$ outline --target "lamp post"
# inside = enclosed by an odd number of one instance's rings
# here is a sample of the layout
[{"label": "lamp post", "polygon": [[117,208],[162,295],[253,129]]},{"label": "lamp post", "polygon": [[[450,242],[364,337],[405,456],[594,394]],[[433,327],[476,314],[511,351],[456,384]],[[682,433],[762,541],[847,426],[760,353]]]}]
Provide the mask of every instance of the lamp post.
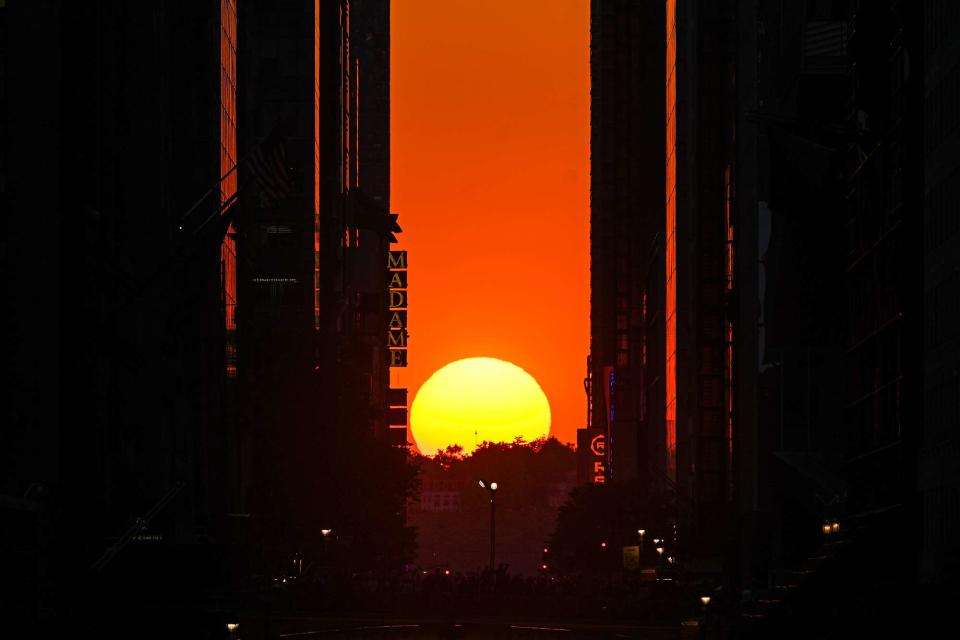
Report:
[{"label": "lamp post", "polygon": [[495,481],[487,483],[480,479],[479,486],[487,490],[489,494],[491,508],[490,515],[490,538],[489,561],[490,570],[494,572],[495,568],[495,498],[498,485]]},{"label": "lamp post", "polygon": [[644,529],[638,529],[637,532],[639,536],[639,552],[642,558],[643,550],[643,543],[644,537],[646,530]]},{"label": "lamp post", "polygon": [[326,568],[328,565],[328,539],[333,529],[326,528],[320,530],[323,537],[324,547],[324,564]]}]

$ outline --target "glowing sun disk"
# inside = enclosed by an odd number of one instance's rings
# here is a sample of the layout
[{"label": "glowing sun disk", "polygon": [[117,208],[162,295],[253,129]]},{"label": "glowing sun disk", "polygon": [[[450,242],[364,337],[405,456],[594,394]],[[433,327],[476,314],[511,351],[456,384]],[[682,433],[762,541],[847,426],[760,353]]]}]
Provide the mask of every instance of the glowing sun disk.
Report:
[{"label": "glowing sun disk", "polygon": [[528,441],[548,435],[551,417],[549,402],[536,380],[528,373],[514,364],[493,358],[477,357],[459,360],[448,364],[436,371],[423,385],[418,392],[411,408],[411,430],[421,452],[430,456],[452,444],[460,444],[469,453],[481,442],[511,442],[519,435]]}]

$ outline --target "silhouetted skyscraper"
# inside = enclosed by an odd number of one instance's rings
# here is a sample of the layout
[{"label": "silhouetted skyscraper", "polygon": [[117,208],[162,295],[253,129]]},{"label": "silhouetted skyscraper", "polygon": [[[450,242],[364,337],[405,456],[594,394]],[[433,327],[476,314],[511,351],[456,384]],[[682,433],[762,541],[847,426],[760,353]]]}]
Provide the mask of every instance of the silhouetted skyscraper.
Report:
[{"label": "silhouetted skyscraper", "polygon": [[615,0],[597,0],[591,4],[591,347],[589,365],[590,425],[606,437],[606,464],[603,474],[608,482],[639,478],[658,485],[663,481],[662,433],[655,426],[661,413],[662,376],[650,375],[648,363],[662,351],[662,337],[651,329],[663,321],[648,314],[663,289],[654,282],[662,240],[663,167],[648,160],[662,149],[664,122],[650,115],[663,110],[663,7],[656,3],[638,3]]},{"label": "silhouetted skyscraper", "polygon": [[[923,526],[920,541],[920,577],[922,581],[943,584],[955,578],[960,570],[960,479],[956,471],[960,465],[958,430],[960,422],[960,244],[960,81],[960,7],[955,2],[924,2],[923,29],[923,132],[924,172],[923,193],[924,292],[923,309],[923,425],[919,438],[918,478]],[[898,73],[906,73],[907,69],[900,67]]]},{"label": "silhouetted skyscraper", "polygon": [[[199,231],[201,221],[217,209],[216,191],[190,216],[183,216],[221,177],[224,128],[220,128],[223,110],[220,2],[173,7],[166,3],[103,2],[98,4],[24,3],[2,9],[11,18],[5,61],[17,60],[8,76],[5,154],[14,159],[4,180],[9,234],[4,269],[9,290],[7,379],[13,382],[4,401],[4,452],[17,453],[4,468],[1,493],[16,498],[26,541],[16,583],[24,587],[18,602],[34,620],[68,619],[74,603],[82,616],[87,577],[96,571],[107,588],[121,586],[129,594],[157,593],[176,580],[187,583],[184,594],[213,576],[196,558],[197,551],[212,561],[220,516],[226,513],[226,459],[218,448],[223,432],[225,325],[221,294],[220,239]],[[151,514],[139,538],[124,536],[146,514]],[[116,540],[129,542],[110,552]]]}]

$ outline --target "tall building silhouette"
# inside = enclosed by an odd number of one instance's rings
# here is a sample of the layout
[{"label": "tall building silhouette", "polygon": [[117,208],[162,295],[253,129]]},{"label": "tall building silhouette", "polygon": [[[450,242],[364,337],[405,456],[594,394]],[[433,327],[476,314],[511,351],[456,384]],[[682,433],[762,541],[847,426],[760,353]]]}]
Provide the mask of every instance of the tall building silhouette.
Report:
[{"label": "tall building silhouette", "polygon": [[243,512],[252,513],[251,525],[275,553],[322,544],[314,533],[362,508],[338,497],[362,469],[342,470],[343,448],[359,448],[368,436],[399,445],[390,437],[405,430],[388,428],[389,354],[387,344],[389,213],[389,3],[383,1],[317,2],[310,6],[248,1],[240,5],[240,22],[249,25],[247,45],[241,44],[240,84],[248,88],[241,102],[240,150],[252,148],[285,118],[294,122],[294,132],[287,138],[288,158],[298,187],[279,201],[248,202],[239,226],[238,377],[243,390],[240,429],[248,455],[242,466],[248,470]]},{"label": "tall building silhouette", "polygon": [[[229,149],[229,127],[220,128],[229,92],[221,92],[222,3],[205,3],[186,10],[163,3],[106,2],[95,5],[28,3],[6,7],[10,67],[5,151],[13,161],[5,177],[9,231],[4,270],[9,289],[7,378],[13,385],[5,391],[4,452],[2,490],[22,543],[3,547],[15,556],[15,610],[42,625],[83,614],[91,574],[108,588],[122,583],[129,594],[158,593],[178,579],[199,587],[214,577],[199,557],[214,559],[222,514],[227,513],[227,460],[219,446],[224,432],[225,322],[221,283],[220,239],[201,223],[217,205],[222,152]],[[199,214],[183,217],[204,193],[212,194]],[[142,530],[128,536],[137,521],[149,514]],[[39,279],[48,293],[39,296]]]},{"label": "tall building silhouette", "polygon": [[746,539],[755,510],[756,438],[755,402],[756,376],[756,171],[755,126],[744,117],[755,106],[753,59],[749,52],[754,26],[749,3],[704,3],[679,1],[666,3],[666,150],[664,255],[665,379],[665,437],[668,473],[676,483],[679,520],[678,551],[688,557],[691,570],[712,573],[733,571],[739,552],[736,541]]},{"label": "tall building silhouette", "polygon": [[[663,166],[648,161],[663,148],[664,122],[650,115],[663,110],[663,7],[658,4],[600,0],[591,4],[591,339],[588,379],[590,433],[604,434],[606,441],[606,459],[602,477],[609,482],[640,478],[655,484],[664,480],[663,432],[656,425],[662,421],[663,378],[651,363],[662,355],[662,334],[655,330],[663,318],[654,314],[663,289],[657,280],[660,267],[656,257],[662,255]],[[587,455],[585,447],[581,446],[581,456]]]},{"label": "tall building silhouette", "polygon": [[[161,597],[189,603],[203,589],[232,583],[256,567],[262,551],[283,555],[307,537],[320,544],[319,528],[308,530],[337,500],[348,506],[336,525],[346,531],[386,512],[378,532],[392,537],[402,526],[402,507],[351,504],[317,486],[338,473],[340,489],[362,476],[363,466],[332,468],[367,436],[388,442],[388,366],[386,338],[389,159],[389,2],[355,2],[353,29],[362,31],[351,47],[350,2],[281,3],[223,0],[214,3],[21,3],[0,7],[0,25],[9,36],[3,64],[4,156],[0,177],[8,224],[2,266],[8,285],[7,346],[0,508],[15,534],[0,547],[16,588],[9,600],[20,615],[42,624],[99,615],[101,604],[122,612]],[[247,160],[280,121],[292,126],[283,140],[293,187],[275,200],[260,187]],[[391,449],[379,468],[402,462],[402,449]],[[50,295],[37,295],[40,279]]]},{"label": "tall building silhouette", "polygon": [[959,457],[957,425],[960,421],[960,345],[957,327],[960,322],[960,252],[957,245],[960,229],[960,165],[958,99],[960,71],[960,7],[947,2],[930,2],[924,4],[923,23],[922,100],[923,136],[923,290],[923,421],[917,462],[922,524],[919,569],[921,581],[943,584],[955,577],[960,567],[960,481],[956,473]]}]

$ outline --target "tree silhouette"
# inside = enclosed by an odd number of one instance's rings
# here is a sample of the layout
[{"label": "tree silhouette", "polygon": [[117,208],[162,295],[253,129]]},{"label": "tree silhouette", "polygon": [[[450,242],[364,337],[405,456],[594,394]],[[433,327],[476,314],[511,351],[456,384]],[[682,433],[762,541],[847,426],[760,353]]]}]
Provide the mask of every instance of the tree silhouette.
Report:
[{"label": "tree silhouette", "polygon": [[553,498],[560,492],[565,495],[575,482],[575,454],[572,448],[552,438],[541,438],[529,443],[518,437],[510,442],[482,442],[470,455],[464,455],[461,447],[449,447],[432,458],[420,458],[421,476],[426,487],[438,487],[458,497],[457,506],[451,512],[434,512],[415,503],[409,511],[412,523],[418,527],[419,559],[426,566],[447,566],[467,570],[477,569],[487,565],[489,538],[489,493],[478,485],[478,481],[497,482],[497,560],[510,564],[513,572],[534,573],[539,567],[543,542],[554,526],[557,511]]},{"label": "tree silhouette", "polygon": [[555,530],[550,538],[549,546],[554,566],[559,570],[586,573],[613,570],[622,566],[621,547],[639,545],[638,529],[645,529],[643,561],[654,562],[659,560],[653,539],[662,539],[666,557],[673,551],[673,502],[669,494],[651,493],[636,481],[601,485],[593,484],[582,486],[574,491],[571,500],[560,509]]}]

